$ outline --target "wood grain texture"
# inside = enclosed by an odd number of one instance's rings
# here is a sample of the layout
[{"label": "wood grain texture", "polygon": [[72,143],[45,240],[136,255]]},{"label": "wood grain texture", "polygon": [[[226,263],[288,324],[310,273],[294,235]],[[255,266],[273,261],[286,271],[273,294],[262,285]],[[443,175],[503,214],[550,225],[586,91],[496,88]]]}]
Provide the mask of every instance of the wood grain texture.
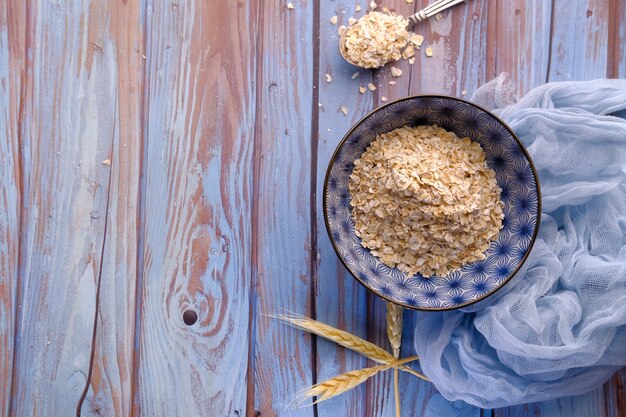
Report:
[{"label": "wood grain texture", "polygon": [[[190,1],[146,3],[145,124],[143,151],[142,211],[141,297],[140,310],[138,371],[133,414],[149,416],[191,415],[196,416],[234,415],[246,409],[246,375],[250,282],[252,161],[255,93],[254,88],[256,3]],[[187,326],[182,318],[185,311],[197,312],[197,323]]]},{"label": "wood grain texture", "polygon": [[24,36],[19,30],[25,23],[25,7],[4,2],[0,6],[0,377],[0,415],[9,416],[13,363],[15,323],[18,306],[17,297],[19,278],[19,233],[21,208],[20,137],[20,113],[22,85],[25,74],[25,53]]},{"label": "wood grain texture", "polygon": [[[482,0],[473,0],[450,9],[441,14],[439,20],[432,18],[413,27],[415,32],[423,35],[425,39],[421,50],[417,51],[415,64],[411,66],[403,65],[410,70],[409,92],[413,94],[428,93],[437,93],[468,98],[477,88],[488,80],[486,59],[488,55],[486,38],[490,22],[489,9],[490,2]],[[415,1],[416,10],[424,7],[428,4],[427,0]],[[433,57],[427,57],[425,51],[427,47],[431,47],[433,51]]]},{"label": "wood grain texture", "polygon": [[262,2],[260,34],[262,42],[258,47],[258,95],[255,158],[255,192],[256,251],[254,264],[256,299],[253,306],[255,321],[254,382],[254,396],[246,416],[314,416],[314,407],[294,409],[288,405],[298,392],[314,383],[314,357],[311,337],[267,316],[287,311],[314,317],[313,298],[315,294],[314,283],[311,278],[316,256],[311,227],[313,205],[316,197],[311,187],[312,166],[315,162],[315,154],[312,149],[314,129],[314,106],[316,68],[314,64],[314,1],[293,1],[294,9],[290,10],[282,2]]},{"label": "wood grain texture", "polygon": [[[22,154],[22,197],[19,297],[17,320],[11,414],[18,416],[49,415],[75,415],[77,403],[86,383],[90,362],[95,306],[96,284],[101,271],[101,258],[110,168],[101,163],[109,156],[114,129],[114,117],[110,109],[115,107],[116,87],[113,77],[116,65],[112,50],[101,48],[99,42],[108,32],[107,22],[98,12],[99,4],[88,2],[55,3],[42,1],[26,3],[27,22],[19,30],[25,31],[26,76],[22,85],[23,111],[20,146]],[[15,1],[10,7],[18,8],[23,2]]]},{"label": "wood grain texture", "polygon": [[[626,4],[621,0],[472,0],[415,27],[426,39],[413,64],[395,63],[405,74],[392,79],[388,68],[375,71],[359,70],[343,62],[337,50],[337,26],[365,13],[367,0],[293,0],[294,10],[286,9],[287,1],[218,2],[195,0],[156,2],[145,0],[32,1],[9,0],[0,5],[0,416],[74,416],[82,391],[88,388],[82,416],[212,416],[394,417],[392,372],[382,373],[355,390],[314,407],[292,410],[287,406],[297,391],[331,376],[368,365],[364,358],[266,317],[286,310],[318,318],[387,347],[385,303],[357,283],[337,259],[325,232],[321,200],[326,165],[339,141],[354,123],[377,106],[409,94],[438,93],[469,97],[477,87],[505,70],[517,83],[519,95],[546,81],[626,76]],[[625,367],[602,387],[586,395],[487,411],[443,398],[431,384],[401,373],[403,416],[626,417]],[[416,312],[406,311],[402,357],[412,355]],[[430,0],[380,2],[405,16],[425,6]],[[198,323],[185,326],[182,316],[185,311],[198,312]],[[357,87],[375,83],[377,91],[360,94]],[[433,58],[423,54],[427,46],[433,47]],[[335,14],[340,20],[335,27],[329,22]],[[99,287],[99,310],[94,311]]]},{"label": "wood grain texture", "polygon": [[552,10],[551,1],[502,0],[489,2],[488,16],[489,22],[486,40],[487,44],[487,62],[488,80],[504,72],[508,73],[511,78],[516,81],[518,94],[522,95],[531,89],[546,82],[550,50],[550,33]]},{"label": "wood grain texture", "polygon": [[604,77],[607,72],[607,56],[609,13],[606,0],[589,0],[573,2],[565,0],[555,0],[552,21],[552,44],[549,80],[554,81],[594,79]]},{"label": "wood grain texture", "polygon": [[549,81],[580,80],[594,79],[606,76],[607,70],[607,55],[609,16],[609,8],[606,0],[589,0],[573,2],[565,0],[554,0],[552,44]]},{"label": "wood grain texture", "polygon": [[607,417],[621,417],[626,416],[626,366],[621,371],[617,372],[603,387],[604,409],[605,407]]},{"label": "wood grain texture", "polygon": [[[366,382],[366,393],[364,397],[368,399],[365,405],[365,417],[376,417],[378,416],[389,417],[395,416],[395,410],[393,386],[393,372],[389,371],[380,374],[375,378],[371,379]],[[368,294],[367,305],[368,329],[368,339],[378,345],[381,346],[389,347],[386,330],[387,325],[386,320],[386,308],[385,301],[379,297]]]},{"label": "wood grain texture", "polygon": [[[359,1],[347,1],[339,3],[328,0],[323,0],[319,2],[320,14],[319,34],[320,38],[319,57],[319,113],[318,134],[316,138],[317,153],[316,180],[316,200],[317,243],[318,255],[316,309],[317,318],[324,322],[367,338],[366,290],[348,273],[337,257],[328,238],[323,217],[322,199],[324,179],[327,165],[336,146],[350,127],[372,109],[373,95],[369,90],[364,94],[359,94],[359,86],[365,86],[372,81],[371,71],[361,70],[346,63],[338,53],[338,26],[348,24],[348,18],[362,16],[366,11],[366,5]],[[316,343],[317,380],[322,381],[348,371],[366,367],[368,362],[360,356],[319,338]],[[365,412],[365,384],[352,391],[318,405],[317,411],[319,417],[350,416],[363,416]],[[338,16],[338,24],[332,25],[330,21],[332,16]],[[364,8],[358,13],[355,9],[359,3]],[[326,73],[332,77],[332,82],[326,82]],[[349,114],[344,115],[341,110],[343,105]]]},{"label": "wood grain texture", "polygon": [[626,52],[623,46],[626,42],[626,4],[621,0],[609,0],[608,44],[607,59],[607,77],[612,78],[622,78],[626,77]]},{"label": "wood grain texture", "polygon": [[139,186],[140,180],[142,135],[141,114],[143,66],[143,24],[139,0],[131,0],[126,2],[109,1],[98,11],[108,18],[109,34],[92,41],[104,49],[111,50],[117,64],[113,80],[116,87],[115,107],[110,110],[115,118],[111,152],[107,158],[110,162],[111,177],[107,210],[100,216],[105,218],[105,239],[102,257],[102,268],[93,363],[88,394],[81,410],[83,416],[129,416],[131,410],[134,342],[137,271]]}]

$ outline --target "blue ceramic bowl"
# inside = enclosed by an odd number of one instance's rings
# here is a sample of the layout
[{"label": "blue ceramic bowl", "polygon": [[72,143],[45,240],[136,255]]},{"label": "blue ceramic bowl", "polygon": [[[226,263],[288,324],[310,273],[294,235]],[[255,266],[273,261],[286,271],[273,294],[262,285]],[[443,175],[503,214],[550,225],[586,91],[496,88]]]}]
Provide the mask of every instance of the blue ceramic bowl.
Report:
[{"label": "blue ceramic bowl", "polygon": [[[420,95],[406,98],[384,105],[366,116],[353,127],[338,145],[328,167],[324,184],[323,207],[326,227],[335,251],[350,273],[368,289],[387,300],[407,308],[422,310],[449,310],[464,307],[488,297],[509,281],[519,269],[528,256],[537,235],[541,210],[540,192],[536,171],[526,150],[510,128],[495,115],[468,101],[450,97],[434,95]],[[423,277],[419,274],[411,277],[384,264],[361,245],[361,240],[355,233],[348,188],[348,182],[354,163],[378,134],[385,133],[405,125],[431,125],[436,124],[461,137],[469,137],[480,144],[485,153],[488,166],[495,170],[497,181],[502,190],[501,198],[504,205],[503,229],[486,253],[486,259],[469,264],[446,276]]]}]

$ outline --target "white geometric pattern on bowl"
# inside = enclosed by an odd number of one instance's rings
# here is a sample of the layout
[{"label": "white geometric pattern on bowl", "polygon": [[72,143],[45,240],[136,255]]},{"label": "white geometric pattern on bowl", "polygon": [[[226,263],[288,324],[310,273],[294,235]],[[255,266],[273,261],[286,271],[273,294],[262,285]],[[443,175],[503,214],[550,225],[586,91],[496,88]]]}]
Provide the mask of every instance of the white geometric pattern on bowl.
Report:
[{"label": "white geometric pattern on bowl", "polygon": [[[368,115],[355,125],[339,144],[329,164],[324,185],[323,205],[326,226],[334,249],[350,273],[366,287],[387,300],[405,307],[420,310],[450,310],[466,306],[486,298],[510,280],[524,262],[533,244],[538,231],[541,205],[537,175],[527,152],[508,126],[491,113],[469,102],[451,97],[430,95],[409,97],[385,105]],[[385,133],[404,125],[434,125],[438,125],[463,137],[468,136],[479,143],[485,152],[488,166],[496,171],[496,181],[503,190],[501,196],[504,206],[503,228],[486,253],[486,259],[469,264],[446,276],[423,277],[419,274],[411,277],[382,263],[361,245],[361,240],[355,234],[348,189],[348,180],[355,161],[378,134]]]}]

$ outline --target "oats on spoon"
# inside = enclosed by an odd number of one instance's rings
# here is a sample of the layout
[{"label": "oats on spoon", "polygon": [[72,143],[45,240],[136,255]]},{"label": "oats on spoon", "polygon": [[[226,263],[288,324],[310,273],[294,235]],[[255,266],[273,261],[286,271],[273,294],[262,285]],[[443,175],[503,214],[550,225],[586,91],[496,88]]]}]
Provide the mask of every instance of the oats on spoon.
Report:
[{"label": "oats on spoon", "polygon": [[[381,8],[382,11],[373,10],[356,21],[352,19],[349,27],[339,30],[340,38],[339,47],[342,57],[350,64],[364,68],[378,68],[390,62],[396,61],[401,58],[410,59],[415,55],[415,47],[419,48],[423,40],[423,36],[412,34],[407,30],[408,25],[413,25],[431,16],[441,16],[440,13],[448,8],[464,1],[465,0],[437,0],[408,18],[393,14],[385,8]],[[376,10],[377,5],[373,2],[369,7]]]},{"label": "oats on spoon", "polygon": [[341,53],[347,61],[363,68],[378,68],[389,62],[399,60],[402,56],[402,52],[408,43],[410,35],[407,29],[408,21],[401,16],[396,16],[376,11],[372,11],[347,28],[341,38]]}]

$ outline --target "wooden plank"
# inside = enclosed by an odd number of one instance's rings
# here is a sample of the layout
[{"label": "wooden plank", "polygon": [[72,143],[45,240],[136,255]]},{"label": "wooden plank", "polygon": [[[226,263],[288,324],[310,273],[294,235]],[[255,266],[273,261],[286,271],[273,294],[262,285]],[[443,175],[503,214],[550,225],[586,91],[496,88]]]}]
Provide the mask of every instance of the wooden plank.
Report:
[{"label": "wooden plank", "polygon": [[109,192],[111,196],[105,213],[106,237],[104,245],[94,353],[89,390],[81,410],[83,416],[99,416],[103,415],[128,416],[131,410],[134,343],[138,235],[138,213],[142,139],[141,116],[143,49],[143,25],[139,0],[131,0],[127,2],[109,2],[103,5],[102,11],[108,16],[110,33],[99,44],[102,48],[113,49],[117,65],[114,81],[117,89],[115,105],[110,110],[115,119],[110,162],[111,175]]},{"label": "wooden plank", "polygon": [[[615,45],[613,50],[607,50],[609,31],[609,9],[604,1],[584,0],[573,2],[555,0],[552,14],[553,36],[547,81],[580,80],[600,78],[611,71],[611,57],[621,53],[621,46]],[[494,410],[494,416],[519,416],[530,415],[591,417],[600,415],[605,416],[615,416],[610,410],[614,410],[618,407],[616,398],[610,395],[614,388],[610,382],[604,386],[584,395],[572,397],[565,397],[545,402]]]},{"label": "wooden plank", "polygon": [[[408,95],[411,79],[409,62],[401,60],[373,72],[373,82],[377,87],[372,96],[372,110],[384,104],[384,100],[389,101]],[[367,381],[364,398],[366,399],[364,416],[369,417],[390,417],[395,416],[395,404],[393,380],[393,371],[386,371]],[[369,291],[366,296],[367,339],[380,346],[390,349],[387,333],[386,310],[386,301]],[[420,4],[408,5],[404,0],[394,0],[384,3],[387,7],[399,14],[409,17]],[[401,397],[405,399],[402,410],[407,415],[413,415],[413,403],[409,403],[409,410],[407,410],[407,397],[403,388]],[[403,71],[403,76],[396,79],[390,76],[390,70],[392,66]],[[390,85],[388,81],[395,81],[396,85]],[[405,327],[403,331],[412,331]],[[407,347],[403,346],[405,352]]]},{"label": "wooden plank", "polygon": [[[467,98],[493,75],[486,60],[488,43],[484,39],[494,21],[489,12],[490,1],[476,0],[455,7],[443,13],[437,18],[432,18],[415,26],[414,31],[424,36],[424,43],[416,55],[414,65],[401,64],[405,75],[395,80],[396,84],[389,87],[381,86],[381,93],[391,99],[399,98],[407,87],[410,94],[437,93]],[[434,385],[401,373],[400,382],[402,389],[402,410],[409,415],[482,416],[484,411],[460,401],[450,402],[440,395]],[[423,313],[406,310],[404,314],[403,357],[415,354],[413,343],[413,332],[416,316]],[[415,11],[424,8],[430,1],[422,0],[415,3]],[[433,57],[426,56],[425,51],[428,47],[432,48]],[[409,79],[404,78],[408,73]]]},{"label": "wooden plank", "polygon": [[248,400],[247,416],[314,416],[315,408],[294,409],[288,405],[298,392],[314,383],[314,357],[311,336],[291,328],[267,315],[288,312],[314,316],[314,283],[311,278],[315,260],[315,242],[311,228],[312,212],[315,196],[311,186],[312,166],[315,162],[315,154],[312,149],[315,121],[313,101],[316,96],[314,80],[318,71],[313,59],[317,47],[314,41],[315,19],[315,1],[296,0],[292,11],[286,7],[287,2],[262,2],[258,52],[257,103],[257,123],[255,135],[255,231],[254,286],[258,296],[253,303],[255,349],[253,359],[254,378],[249,379],[249,391],[254,390],[254,397]]},{"label": "wooden plank", "polygon": [[626,366],[621,371],[617,372],[603,387],[604,398],[606,414],[607,417],[622,417],[626,415]]},{"label": "wooden plank", "polygon": [[626,42],[626,4],[621,0],[609,0],[608,44],[607,61],[607,78],[622,78],[626,77],[626,52],[623,47]]},{"label": "wooden plank", "polygon": [[[395,416],[395,404],[393,388],[393,371],[387,371],[374,378],[367,381],[365,398],[367,399],[365,417],[376,417],[378,416],[389,417]],[[389,346],[386,330],[386,302],[378,296],[368,295],[367,305],[368,325],[368,340],[369,340],[380,346]],[[403,411],[409,415],[413,414],[405,409]]]},{"label": "wooden plank", "polygon": [[16,316],[18,307],[17,300],[17,293],[19,266],[19,234],[21,205],[20,143],[20,121],[21,89],[24,75],[25,55],[24,32],[19,30],[25,26],[25,9],[22,5],[10,4],[4,1],[0,6],[0,282],[0,415],[9,416]]},{"label": "wooden plank", "polygon": [[552,21],[553,28],[551,33],[553,34],[548,77],[548,81],[577,80],[585,80],[605,77],[607,73],[607,55],[609,16],[609,8],[606,0],[579,0],[575,2],[567,0],[554,0],[554,9]]},{"label": "wooden plank", "polygon": [[[95,308],[96,286],[100,271],[110,168],[101,163],[110,156],[111,140],[115,129],[111,109],[116,105],[116,84],[113,78],[116,66],[112,48],[106,48],[107,21],[97,3],[83,2],[63,4],[41,1],[27,3],[27,21],[20,31],[25,31],[26,73],[22,87],[24,120],[21,128],[22,176],[22,205],[19,298],[20,308],[17,321],[11,414],[19,416],[36,415],[73,415],[86,383],[90,360]],[[19,7],[19,2],[11,2],[11,7]]]},{"label": "wooden plank", "polygon": [[[626,52],[623,46],[626,42],[626,3],[621,0],[609,0],[609,37],[607,57],[607,77],[612,78],[626,78]],[[626,416],[626,366],[621,371],[617,372],[603,387],[605,403],[606,403],[607,417],[619,417]],[[626,118],[626,111],[622,111],[619,116]]]},{"label": "wooden plank", "polygon": [[[620,0],[611,0],[609,3],[609,40],[607,56],[607,77],[612,78],[626,78],[626,52],[623,46],[626,42],[626,4]],[[621,417],[626,415],[626,366],[621,371],[617,372],[603,387],[607,413],[607,417]],[[622,111],[620,116],[626,118],[626,111]]]},{"label": "wooden plank", "polygon": [[[367,2],[355,0],[338,3],[328,0],[324,0],[320,2],[319,27],[320,41],[319,50],[319,127],[317,136],[316,205],[318,267],[314,278],[317,282],[316,315],[319,320],[366,338],[367,332],[366,290],[347,272],[333,250],[325,227],[322,204],[323,184],[327,166],[336,146],[350,127],[372,109],[373,95],[369,90],[364,94],[359,94],[359,86],[365,86],[372,81],[371,71],[351,66],[342,59],[338,50],[338,26],[348,24],[348,18],[362,16],[367,10]],[[316,342],[317,381],[323,381],[348,371],[367,367],[369,363],[359,355],[319,338]],[[318,417],[351,416],[363,416],[366,408],[365,384],[352,391],[318,405]],[[330,21],[332,16],[338,16],[338,24],[332,25]],[[332,82],[326,83],[326,73],[332,77]],[[345,116],[341,110],[343,105],[349,113]],[[361,12],[356,12],[356,5],[362,6]],[[353,80],[353,74],[359,74]]]},{"label": "wooden plank", "polygon": [[[484,43],[474,42],[487,23],[487,19],[477,19],[473,16],[486,14],[486,2],[475,1],[467,8],[461,7],[444,14],[444,19],[430,21],[417,28],[417,32],[425,35],[427,42],[439,48],[441,53],[437,58],[425,58],[423,49],[416,57],[416,64],[411,67],[407,61],[392,64],[405,72],[398,80],[390,77],[388,68],[373,72],[373,80],[378,89],[374,93],[358,94],[358,87],[370,81],[371,71],[361,70],[361,76],[355,80],[350,79],[356,69],[344,63],[338,54],[336,28],[328,23],[331,16],[338,15],[341,23],[351,16],[360,17],[354,11],[352,2],[337,4],[330,2],[321,4],[320,91],[320,142],[318,146],[318,195],[321,195],[326,164],[342,135],[365,113],[375,106],[383,104],[382,97],[393,100],[411,93],[436,92],[461,95],[462,90],[475,88],[481,80],[472,68],[483,68],[480,64],[458,65],[461,53],[466,60],[479,60],[483,54]],[[324,321],[347,328],[359,334],[363,322],[368,321],[368,337],[387,347],[387,343],[384,303],[355,284],[337,260],[323,229],[318,244],[320,253],[318,307],[317,316]],[[390,416],[395,415],[392,392],[392,373],[368,381],[365,391],[361,388],[318,406],[319,415],[347,415]],[[453,415],[480,415],[479,409],[465,405],[441,401],[433,386],[403,374],[402,381],[402,413],[421,415],[426,408]],[[347,370],[364,366],[360,360],[324,342],[318,342],[318,361],[319,381]],[[409,15],[428,2],[407,5],[405,1],[392,1],[384,4],[399,13]],[[404,356],[413,355],[412,338],[412,312],[406,312]],[[348,118],[338,111],[343,104],[349,109]],[[329,73],[333,80],[330,84],[324,83],[325,73]],[[324,226],[319,203],[318,225]],[[452,31],[451,27],[467,27],[465,31]],[[363,298],[367,299],[368,308],[363,312]],[[455,69],[449,72],[438,70],[442,67]],[[394,81],[396,85],[390,85],[387,81]],[[473,23],[464,26],[466,20]]]},{"label": "wooden plank", "polygon": [[[435,93],[463,96],[463,92],[470,94],[487,79],[483,61],[485,53],[485,43],[477,41],[488,25],[486,1],[477,0],[456,7],[443,13],[438,19],[434,18],[414,26],[414,31],[424,36],[424,43],[416,55],[414,66],[406,60],[392,64],[403,71],[403,76],[396,78],[391,77],[389,66],[375,73],[377,87],[374,106],[384,105],[383,97],[390,101],[412,94]],[[422,415],[471,416],[481,416],[481,410],[461,402],[452,403],[444,399],[432,384],[402,373],[400,380],[403,415]],[[370,416],[395,416],[393,394],[393,374],[389,373],[368,383],[367,398],[373,399],[366,415]],[[383,346],[388,346],[386,333],[385,304],[377,297],[371,297],[368,301],[368,315],[370,319],[369,336]],[[415,355],[412,339],[416,312],[405,311],[403,357]],[[411,7],[401,0],[390,1],[391,7],[405,16],[427,6],[428,0],[416,1]],[[424,50],[428,47],[433,48],[433,57],[427,57]]]},{"label": "wooden plank", "polygon": [[517,92],[521,95],[533,88],[545,83],[548,70],[550,43],[551,2],[546,1],[502,0],[495,2],[489,2],[489,25],[486,39],[487,45],[487,51],[488,79],[491,79],[505,71],[517,85]]},{"label": "wooden plank", "polygon": [[205,416],[241,414],[246,406],[246,365],[248,353],[249,302],[251,283],[252,200],[252,161],[255,93],[253,85],[255,66],[257,2],[213,2],[189,0],[172,3],[146,3],[145,122],[143,156],[141,251],[139,265],[141,290],[138,371],[132,415],[171,416],[182,415]]}]

